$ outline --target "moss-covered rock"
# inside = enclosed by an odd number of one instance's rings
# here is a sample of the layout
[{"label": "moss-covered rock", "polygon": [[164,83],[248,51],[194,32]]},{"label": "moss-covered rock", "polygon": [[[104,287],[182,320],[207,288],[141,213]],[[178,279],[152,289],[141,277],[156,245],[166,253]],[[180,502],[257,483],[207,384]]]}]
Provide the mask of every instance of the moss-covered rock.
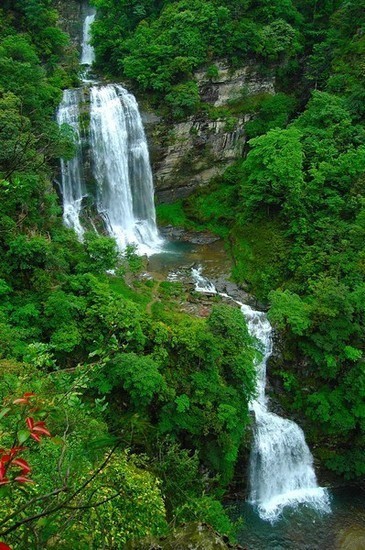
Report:
[{"label": "moss-covered rock", "polygon": [[158,539],[148,539],[131,542],[125,546],[126,550],[228,550],[230,549],[243,550],[242,546],[230,544],[226,537],[222,537],[211,529],[207,524],[197,523],[188,523],[173,531],[169,536]]}]

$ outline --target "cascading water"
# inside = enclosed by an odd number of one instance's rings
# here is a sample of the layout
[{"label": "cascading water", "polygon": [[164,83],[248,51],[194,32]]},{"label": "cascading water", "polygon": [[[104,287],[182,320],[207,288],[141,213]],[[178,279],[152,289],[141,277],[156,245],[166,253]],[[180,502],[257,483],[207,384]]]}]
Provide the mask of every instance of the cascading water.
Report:
[{"label": "cascading water", "polygon": [[200,266],[196,268],[192,268],[192,277],[195,283],[195,291],[210,294],[217,294],[217,291],[215,287],[209,280],[202,276],[202,267]]},{"label": "cascading water", "polygon": [[91,26],[95,19],[95,13],[87,15],[84,21],[83,30],[82,51],[80,64],[83,65],[91,66],[95,59],[95,55],[94,48],[90,45],[91,33]]},{"label": "cascading water", "polygon": [[[242,312],[246,319],[250,334],[259,342],[262,359],[256,366],[257,370],[256,398],[250,403],[250,408],[255,414],[254,438],[250,462],[250,502],[257,507],[260,518],[272,522],[277,520],[286,506],[295,506],[302,503],[312,507],[321,512],[330,512],[329,496],[327,490],[318,486],[313,466],[313,459],[304,437],[303,431],[295,422],[282,418],[268,410],[267,398],[265,394],[266,380],[266,363],[272,352],[272,328],[264,312],[256,311],[249,306],[233,300],[241,307]],[[200,268],[192,270],[192,276],[195,282],[195,288],[197,292],[216,293],[225,297],[231,298],[223,293],[217,293],[213,284],[203,277]]]},{"label": "cascading water", "polygon": [[251,402],[250,407],[256,418],[250,464],[250,500],[257,508],[261,518],[273,522],[278,518],[286,506],[295,506],[301,503],[314,507],[319,511],[326,512],[330,511],[328,491],[318,486],[313,466],[313,459],[305,440],[303,431],[295,422],[282,418],[268,410],[267,399],[265,395],[266,379],[266,363],[272,352],[272,328],[264,312],[255,311],[246,305],[241,305],[241,311],[245,315],[250,333],[261,343],[262,358],[257,367],[257,397]]},{"label": "cascading water", "polygon": [[61,159],[61,189],[63,200],[63,217],[65,225],[73,229],[77,234],[79,239],[82,240],[84,232],[80,222],[80,215],[82,204],[82,200],[86,193],[84,185],[83,170],[83,164],[79,123],[79,108],[82,92],[79,88],[72,90],[65,90],[63,93],[63,98],[57,113],[57,121],[59,125],[68,124],[74,131],[76,148],[75,155],[72,159],[68,161]]},{"label": "cascading water", "polygon": [[139,253],[150,254],[160,250],[162,242],[157,230],[153,193],[153,184],[147,144],[137,103],[134,97],[119,85],[114,84],[105,86],[93,86],[90,91],[91,109],[90,129],[94,176],[97,182],[97,209],[105,221],[109,234],[115,238],[120,249],[124,249],[129,244],[137,245]]},{"label": "cascading water", "polygon": [[[96,198],[97,210],[105,222],[108,233],[115,238],[119,249],[123,250],[129,244],[136,245],[138,253],[150,255],[161,250],[163,242],[158,233],[155,214],[153,182],[146,139],[137,103],[133,95],[129,93],[119,84],[103,86],[93,86],[90,90],[90,137],[93,174],[97,183]],[[80,222],[81,203],[85,193],[79,119],[82,90],[66,90],[57,117],[59,124],[67,123],[73,128],[77,139],[77,149],[75,157],[70,161],[61,161],[62,175],[62,189],[65,224],[75,230],[81,240],[84,232]],[[95,17],[95,12],[85,18],[83,29],[81,64],[91,66],[94,60],[94,50],[90,43],[90,30]],[[85,72],[84,83],[90,83]]]}]

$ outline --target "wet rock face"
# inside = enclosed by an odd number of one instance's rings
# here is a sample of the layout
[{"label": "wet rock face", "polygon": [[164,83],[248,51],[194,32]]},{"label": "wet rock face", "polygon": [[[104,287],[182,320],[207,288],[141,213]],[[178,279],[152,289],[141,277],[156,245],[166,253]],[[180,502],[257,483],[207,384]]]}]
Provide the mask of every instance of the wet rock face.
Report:
[{"label": "wet rock face", "polygon": [[336,549],[337,548],[340,550],[364,550],[365,546],[365,526],[353,526],[346,529],[341,532],[338,537]]},{"label": "wet rock face", "polygon": [[244,123],[251,119],[248,114],[243,118],[238,119],[233,130],[227,131],[225,120],[210,121],[206,119],[191,117],[186,121],[174,125],[164,145],[158,147],[158,154],[152,154],[156,195],[159,202],[173,202],[178,199],[188,197],[197,187],[205,185],[212,179],[223,172],[228,165],[241,156],[245,142]]},{"label": "wet rock face", "polygon": [[[245,125],[254,116],[249,113],[232,117],[228,120],[225,116],[210,118],[206,113],[193,116],[182,122],[167,126],[160,120],[146,113],[144,119],[145,126],[149,141],[157,202],[168,203],[188,196],[198,187],[206,185],[216,176],[221,175],[228,166],[241,157],[246,140]],[[274,77],[262,77],[253,63],[248,64],[244,67],[233,71],[221,61],[216,65],[216,75],[213,79],[208,77],[205,70],[198,71],[195,76],[198,83],[202,100],[213,108],[222,108],[229,106],[230,101],[237,101],[249,95],[263,93],[274,94]]]},{"label": "wet rock face", "polygon": [[54,4],[59,14],[59,24],[62,30],[69,34],[74,45],[80,50],[82,36],[83,4],[76,0],[55,0]]}]

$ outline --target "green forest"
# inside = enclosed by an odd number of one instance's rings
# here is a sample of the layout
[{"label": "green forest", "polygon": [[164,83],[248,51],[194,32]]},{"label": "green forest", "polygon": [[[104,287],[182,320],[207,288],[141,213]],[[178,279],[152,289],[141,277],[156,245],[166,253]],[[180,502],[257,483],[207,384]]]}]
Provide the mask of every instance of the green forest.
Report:
[{"label": "green forest", "polygon": [[[255,393],[255,362],[259,355],[240,310],[215,299],[209,316],[202,318],[183,312],[180,305],[191,297],[183,284],[139,278],[144,263],[131,246],[121,255],[113,239],[90,232],[81,244],[73,231],[63,226],[60,200],[54,183],[61,158],[72,159],[76,142],[71,128],[57,125],[54,117],[64,89],[79,86],[79,53],[60,23],[59,0],[2,0],[0,11],[0,538],[6,549],[152,548],[155,542],[188,522],[204,522],[234,543],[237,528],[223,502],[233,483],[242,483],[250,452],[251,420],[248,405]],[[228,105],[224,114],[229,120],[249,111],[255,115],[246,125],[248,140],[242,157],[204,188],[180,202],[157,207],[160,223],[208,229],[224,238],[233,262],[232,278],[263,303],[279,338],[280,354],[272,360],[271,374],[282,388],[280,400],[288,415],[301,419],[310,446],[322,468],[343,479],[363,482],[365,474],[365,372],[363,355],[365,332],[365,148],[365,0],[92,0],[98,14],[91,33],[96,55],[95,71],[112,81],[124,80],[170,124],[207,110],[193,72],[202,67],[214,82],[217,61],[224,58],[233,69],[255,61],[262,74],[275,73],[276,95],[246,96]]]}]

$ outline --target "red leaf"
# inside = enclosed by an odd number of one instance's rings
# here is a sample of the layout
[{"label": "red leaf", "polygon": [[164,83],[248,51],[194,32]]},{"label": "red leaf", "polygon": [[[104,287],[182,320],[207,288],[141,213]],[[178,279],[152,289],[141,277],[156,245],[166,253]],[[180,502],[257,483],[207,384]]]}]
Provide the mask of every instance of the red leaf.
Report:
[{"label": "red leaf", "polygon": [[3,454],[1,458],[1,462],[4,464],[8,462],[12,459],[12,455],[10,454]]},{"label": "red leaf", "polygon": [[31,433],[30,436],[31,437],[38,442],[40,442],[41,439],[40,436],[34,433]]},{"label": "red leaf", "polygon": [[6,471],[4,464],[1,461],[0,464],[0,480],[1,482],[4,478]]},{"label": "red leaf", "polygon": [[14,478],[14,481],[16,481],[20,483],[25,483],[29,482],[30,483],[34,483],[34,481],[25,476],[18,476]]},{"label": "red leaf", "polygon": [[34,422],[33,418],[29,417],[27,417],[26,420],[27,425],[30,431],[31,430],[32,430],[34,426]]},{"label": "red leaf", "polygon": [[20,459],[15,459],[13,460],[13,464],[14,464],[21,467],[22,468],[22,472],[23,474],[27,473],[31,471],[31,468],[27,462],[23,459],[19,458]]},{"label": "red leaf", "polygon": [[45,427],[45,425],[46,425],[44,421],[38,421],[34,423],[34,426],[38,426]]},{"label": "red leaf", "polygon": [[0,542],[0,550],[12,550],[8,545],[2,542]]},{"label": "red leaf", "polygon": [[23,394],[23,398],[24,397],[28,399],[36,394],[32,392],[26,392]]},{"label": "red leaf", "polygon": [[12,456],[14,456],[21,451],[22,451],[26,448],[24,447],[12,447],[10,450],[11,457]]},{"label": "red leaf", "polygon": [[13,404],[28,404],[28,399],[22,398],[18,398],[13,401]]},{"label": "red leaf", "polygon": [[3,485],[10,483],[10,480],[7,478],[5,478],[0,481],[0,486]]},{"label": "red leaf", "polygon": [[45,428],[40,426],[34,426],[32,433],[37,432],[44,435],[51,437],[51,434],[48,429]]}]

